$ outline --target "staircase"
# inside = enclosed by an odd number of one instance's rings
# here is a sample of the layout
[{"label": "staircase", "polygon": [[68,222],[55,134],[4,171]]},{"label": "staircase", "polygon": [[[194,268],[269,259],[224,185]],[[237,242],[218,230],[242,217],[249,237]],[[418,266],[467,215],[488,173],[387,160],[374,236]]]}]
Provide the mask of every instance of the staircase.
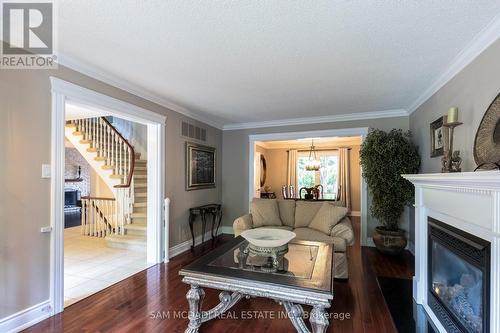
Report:
[{"label": "staircase", "polygon": [[104,237],[108,246],[142,251],[146,251],[147,209],[147,161],[140,158],[140,154],[135,152],[134,148],[113,126],[105,117],[97,117],[67,121],[65,129],[65,136],[75,147],[113,192],[113,198],[82,197],[82,235],[97,237]]}]

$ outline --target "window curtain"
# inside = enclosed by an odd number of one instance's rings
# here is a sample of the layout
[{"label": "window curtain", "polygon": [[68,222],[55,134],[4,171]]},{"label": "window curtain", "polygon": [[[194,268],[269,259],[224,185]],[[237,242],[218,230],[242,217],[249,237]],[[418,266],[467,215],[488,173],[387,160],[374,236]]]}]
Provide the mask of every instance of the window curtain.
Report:
[{"label": "window curtain", "polygon": [[351,205],[350,182],[350,177],[349,154],[349,148],[339,148],[339,168],[338,179],[339,191],[338,196],[343,206],[347,208],[350,213],[351,209]]},{"label": "window curtain", "polygon": [[298,153],[296,149],[290,149],[288,153],[288,157],[287,178],[287,186],[294,186],[295,192],[296,194],[297,192],[297,157]]}]

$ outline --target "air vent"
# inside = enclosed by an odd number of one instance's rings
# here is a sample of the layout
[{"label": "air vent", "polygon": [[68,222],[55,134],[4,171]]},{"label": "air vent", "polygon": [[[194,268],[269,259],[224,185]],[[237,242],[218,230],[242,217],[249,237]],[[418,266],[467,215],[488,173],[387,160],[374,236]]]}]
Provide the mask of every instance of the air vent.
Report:
[{"label": "air vent", "polygon": [[189,123],[183,121],[181,125],[181,135],[186,138],[193,139],[205,142],[207,138],[207,133],[205,128],[199,127]]}]

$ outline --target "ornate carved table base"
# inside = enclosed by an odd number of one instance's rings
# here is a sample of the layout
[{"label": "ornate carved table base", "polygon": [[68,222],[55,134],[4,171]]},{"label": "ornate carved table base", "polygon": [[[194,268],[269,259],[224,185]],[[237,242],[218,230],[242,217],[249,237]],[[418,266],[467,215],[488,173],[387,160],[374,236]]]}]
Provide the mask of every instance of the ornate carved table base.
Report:
[{"label": "ornate carved table base", "polygon": [[[184,333],[197,333],[202,323],[213,319],[227,311],[232,307],[240,300],[245,297],[251,297],[238,292],[231,293],[224,291],[219,294],[220,303],[210,310],[206,311],[201,310],[203,299],[206,293],[199,286],[193,284],[187,294],[186,297],[189,303],[189,324]],[[298,333],[310,333],[303,319],[303,309],[301,305],[284,300],[273,299],[284,306],[289,318]],[[325,333],[329,324],[324,306],[315,305],[312,310],[309,319],[312,329],[312,333]]]}]

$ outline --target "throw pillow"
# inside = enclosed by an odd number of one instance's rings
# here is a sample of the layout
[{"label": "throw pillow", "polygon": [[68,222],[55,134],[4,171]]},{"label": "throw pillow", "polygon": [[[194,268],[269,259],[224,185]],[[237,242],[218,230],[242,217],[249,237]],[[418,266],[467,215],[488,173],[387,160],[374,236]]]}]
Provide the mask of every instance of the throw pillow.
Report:
[{"label": "throw pillow", "polygon": [[331,233],[332,228],[346,216],[348,211],[346,207],[338,206],[327,202],[323,202],[323,204],[320,208],[317,213],[314,217],[309,225],[309,228],[322,232],[328,235]]},{"label": "throw pillow", "polygon": [[295,216],[295,228],[308,227],[308,226],[316,214],[319,210],[323,203],[324,202],[306,201],[302,201],[298,200],[296,203]]},{"label": "throw pillow", "polygon": [[285,225],[293,228],[295,223],[295,200],[278,200],[279,213],[281,221],[282,221],[283,225]]},{"label": "throw pillow", "polygon": [[277,200],[273,199],[264,199],[254,198],[252,202],[251,209],[253,224],[254,228],[258,227],[267,226],[281,226],[282,222],[280,219],[278,205]]}]

